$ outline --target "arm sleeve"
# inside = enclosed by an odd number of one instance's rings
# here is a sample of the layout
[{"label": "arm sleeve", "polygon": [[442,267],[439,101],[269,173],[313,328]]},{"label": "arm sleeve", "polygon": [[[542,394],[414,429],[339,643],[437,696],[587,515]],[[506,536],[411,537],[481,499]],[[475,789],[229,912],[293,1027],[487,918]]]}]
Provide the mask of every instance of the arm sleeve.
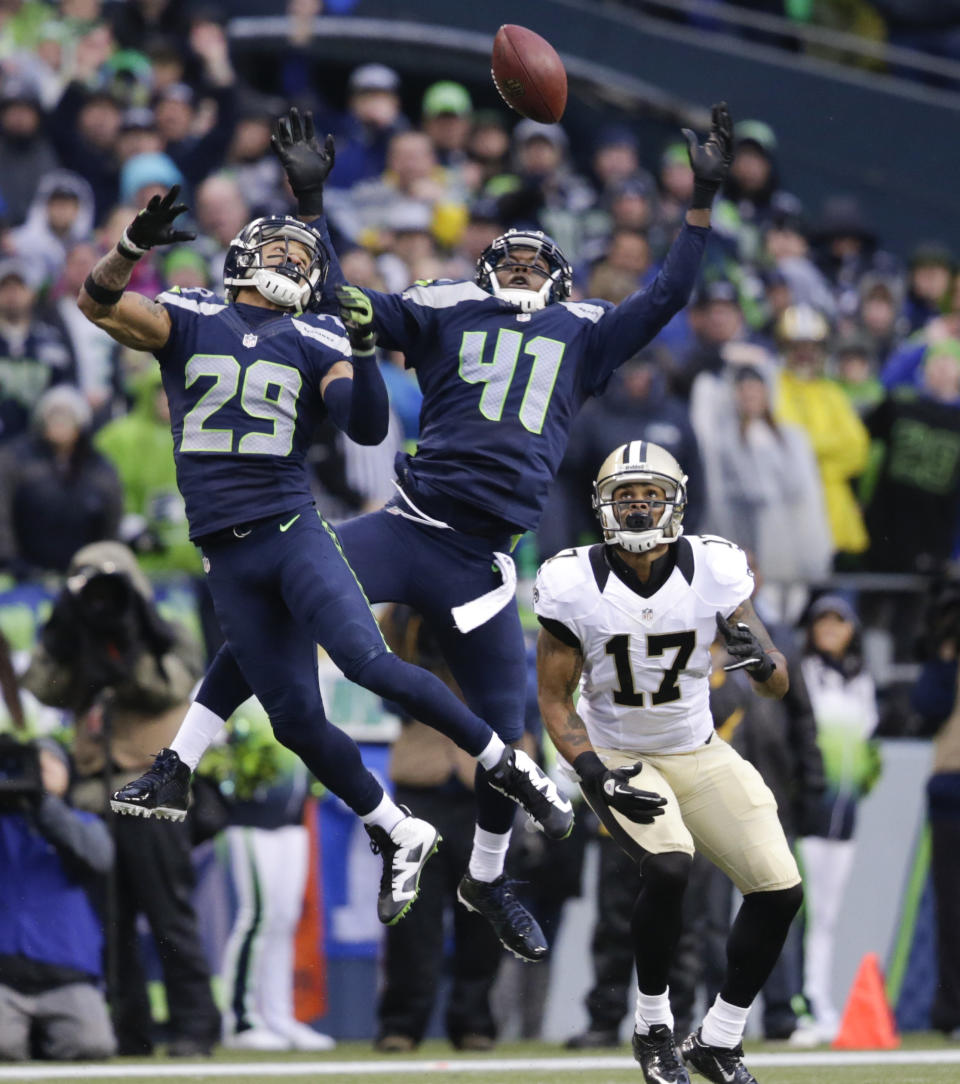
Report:
[{"label": "arm sleeve", "polygon": [[599,394],[616,368],[646,345],[688,301],[694,287],[709,229],[691,226],[685,223],[674,241],[658,274],[650,286],[631,295],[600,318],[593,330],[591,357],[593,362],[584,374],[584,387],[588,394]]},{"label": "arm sleeve", "polygon": [[109,830],[102,821],[95,817],[86,818],[72,809],[57,796],[47,793],[43,798],[35,816],[37,825],[44,836],[53,844],[64,861],[79,871],[101,874],[108,872],[114,862],[114,846]]},{"label": "arm sleeve", "polygon": [[[410,302],[404,294],[389,294],[365,288],[364,293],[372,303],[374,318],[373,324],[379,346],[391,350],[398,350],[408,354],[413,351],[429,319],[429,310]],[[330,257],[330,265],[323,287],[324,311],[337,312],[335,287],[347,283],[334,250],[325,215],[308,223],[320,233]]]},{"label": "arm sleeve", "polygon": [[360,444],[367,445],[378,445],[386,436],[389,425],[389,403],[387,390],[376,358],[360,359],[354,356],[352,360],[353,368],[353,379],[342,378],[331,381],[327,386],[323,396],[324,402],[331,419],[348,437]]}]

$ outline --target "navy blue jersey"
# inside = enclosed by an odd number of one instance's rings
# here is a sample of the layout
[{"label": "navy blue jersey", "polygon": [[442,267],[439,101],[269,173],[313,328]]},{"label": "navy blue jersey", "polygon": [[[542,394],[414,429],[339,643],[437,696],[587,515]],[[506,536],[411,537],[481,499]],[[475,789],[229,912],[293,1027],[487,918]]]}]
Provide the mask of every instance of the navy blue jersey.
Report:
[{"label": "navy blue jersey", "polygon": [[[573,417],[587,397],[601,393],[614,370],[648,343],[688,299],[694,285],[708,229],[684,225],[654,282],[616,306],[604,300],[554,303],[527,315],[469,282],[436,281],[415,284],[399,295],[364,290],[372,302],[379,345],[404,352],[408,367],[414,367],[423,393],[418,449],[409,466],[413,481],[479,508],[508,525],[534,530],[563,455]],[[329,291],[344,278],[334,258],[325,288]]]},{"label": "navy blue jersey", "polygon": [[[228,305],[208,290],[170,290],[156,297],[171,316],[172,328],[168,343],[154,354],[160,362],[163,384],[169,400],[178,485],[185,501],[191,537],[296,508],[312,498],[305,458],[311,432],[324,411],[319,384],[336,361],[350,358],[351,350],[343,326],[336,317],[308,314],[297,316],[246,306]],[[252,327],[238,312],[250,312]]]}]

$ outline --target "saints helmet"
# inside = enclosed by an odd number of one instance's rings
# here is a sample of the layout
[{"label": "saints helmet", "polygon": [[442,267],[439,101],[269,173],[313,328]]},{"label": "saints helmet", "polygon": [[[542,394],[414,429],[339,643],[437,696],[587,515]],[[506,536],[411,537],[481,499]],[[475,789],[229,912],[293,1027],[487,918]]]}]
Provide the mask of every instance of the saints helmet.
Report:
[{"label": "saints helmet", "polygon": [[[635,553],[645,552],[662,543],[675,542],[683,533],[682,520],[686,505],[686,477],[676,459],[662,447],[647,441],[637,440],[616,448],[604,461],[593,485],[593,507],[601,523],[605,542]],[[648,511],[630,510],[638,501],[617,501],[615,491],[623,485],[653,483],[665,490],[665,501],[639,502],[650,505]]]},{"label": "saints helmet", "polygon": [[[481,254],[478,260],[475,278],[476,284],[496,297],[516,305],[523,312],[537,311],[554,302],[567,300],[572,292],[572,267],[557,244],[542,231],[510,229],[493,241]],[[546,262],[549,270],[539,290],[502,287],[495,272],[511,266],[510,253],[514,248],[531,249]],[[517,262],[517,266],[528,268],[529,264]]]},{"label": "saints helmet", "polygon": [[[224,281],[227,297],[233,300],[239,287],[252,286],[266,299],[284,308],[303,310],[315,299],[329,267],[329,256],[320,234],[314,229],[291,216],[278,215],[259,218],[247,224],[231,242],[224,262]],[[263,264],[263,248],[278,239],[301,244],[312,255],[305,270],[292,261],[269,265]]]}]

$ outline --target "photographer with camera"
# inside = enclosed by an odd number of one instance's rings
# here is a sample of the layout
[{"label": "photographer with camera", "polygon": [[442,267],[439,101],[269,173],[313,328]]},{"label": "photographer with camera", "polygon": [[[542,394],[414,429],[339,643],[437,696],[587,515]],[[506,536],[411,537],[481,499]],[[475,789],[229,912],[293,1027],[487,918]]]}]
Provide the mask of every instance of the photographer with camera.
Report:
[{"label": "photographer with camera", "polygon": [[[170,743],[187,708],[189,693],[202,672],[202,652],[183,630],[163,621],[155,606],[150,585],[129,548],[115,542],[100,542],[81,548],[72,559],[65,584],[42,631],[23,684],[44,703],[72,711],[76,724],[75,756],[78,775],[72,794],[77,807],[107,816],[110,793],[149,769],[156,752]],[[138,818],[110,818],[117,851],[114,902],[116,924],[110,997],[120,1054],[147,1054],[153,1050],[152,1023],[135,922],[141,913],[147,917],[160,959],[170,1012],[170,1054],[188,1056],[209,1053],[220,1034],[220,1018],[210,993],[210,971],[199,938],[192,896],[195,880],[191,857],[191,819],[176,825]]]},{"label": "photographer with camera", "polygon": [[24,743],[4,733],[0,740],[0,912],[0,1060],[50,1059],[59,1060],[108,1058],[115,1053],[116,1043],[102,989],[103,926],[94,900],[114,860],[114,845],[107,828],[96,815],[72,809],[65,799],[70,781],[70,760],[62,745],[50,738]]},{"label": "photographer with camera", "polygon": [[936,914],[938,980],[931,1012],[931,1026],[953,1038],[960,1038],[960,664],[960,579],[933,581],[923,628],[928,631],[919,647],[924,666],[911,692],[911,706],[921,718],[925,732],[933,735],[933,769],[927,784],[928,815],[931,833],[931,872]]}]

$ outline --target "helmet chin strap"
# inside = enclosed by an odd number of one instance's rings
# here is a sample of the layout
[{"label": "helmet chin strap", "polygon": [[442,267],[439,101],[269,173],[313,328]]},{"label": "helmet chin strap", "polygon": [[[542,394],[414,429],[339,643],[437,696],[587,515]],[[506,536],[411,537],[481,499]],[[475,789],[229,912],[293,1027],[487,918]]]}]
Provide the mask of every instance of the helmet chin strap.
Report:
[{"label": "helmet chin strap", "polygon": [[262,268],[256,271],[252,277],[252,283],[260,294],[266,299],[284,308],[301,308],[308,302],[310,293],[309,284],[300,283],[286,275],[272,269]]},{"label": "helmet chin strap", "polygon": [[516,306],[523,312],[532,312],[541,310],[546,307],[549,294],[553,286],[553,278],[548,278],[539,290],[535,291],[525,288],[501,287],[495,273],[491,277],[490,284],[493,295],[498,298]]}]

